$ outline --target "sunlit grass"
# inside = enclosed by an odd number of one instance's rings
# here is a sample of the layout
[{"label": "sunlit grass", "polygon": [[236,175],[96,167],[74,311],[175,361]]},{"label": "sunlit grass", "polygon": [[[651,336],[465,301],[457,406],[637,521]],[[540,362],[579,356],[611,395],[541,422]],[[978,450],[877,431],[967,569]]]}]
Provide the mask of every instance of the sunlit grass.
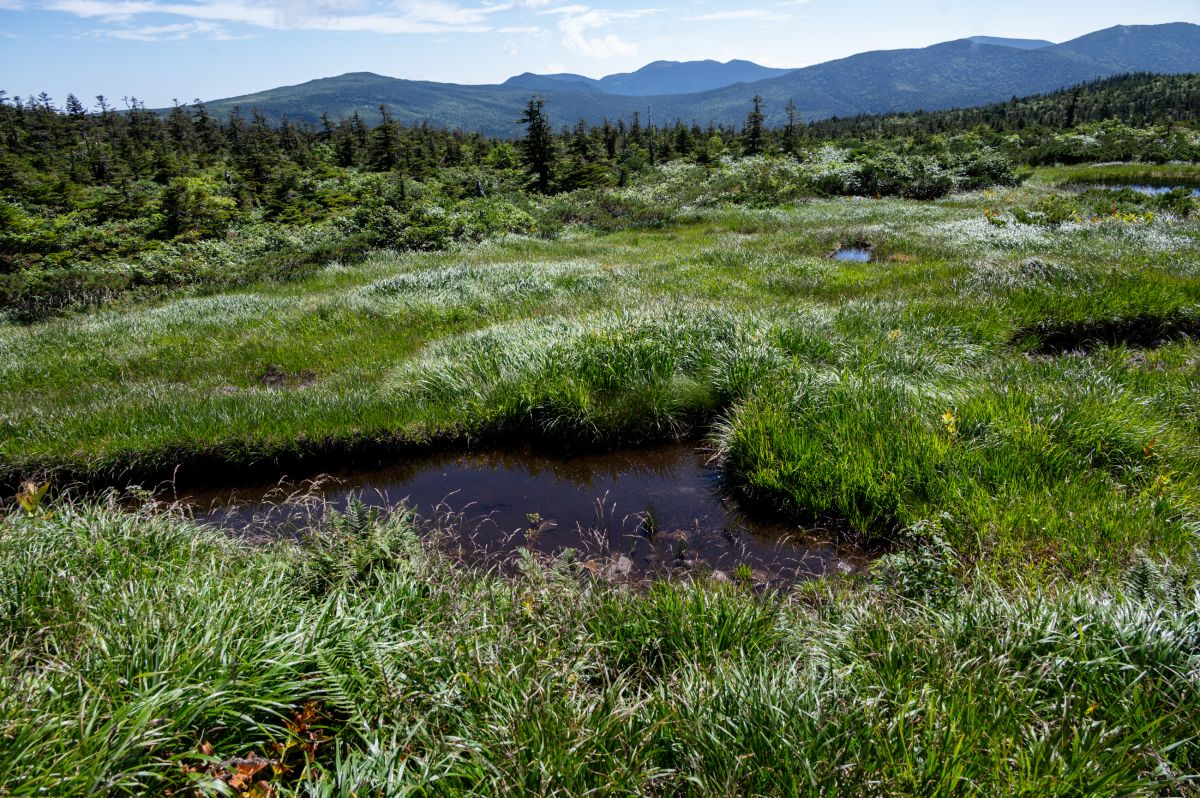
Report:
[{"label": "sunlit grass", "polygon": [[1049,167],[1041,170],[1040,176],[1048,182],[1061,186],[1076,184],[1110,184],[1117,185],[1142,184],[1172,186],[1200,186],[1200,165],[1185,163],[1152,164],[1148,163],[1127,163],[1123,164],[1089,164],[1070,166]]},{"label": "sunlit grass", "polygon": [[[1149,223],[995,227],[984,213],[1043,194],[1050,170],[1026,187],[962,195],[931,203],[862,199],[813,201],[788,209],[695,210],[674,226],[599,234],[577,231],[558,240],[511,237],[456,252],[372,256],[293,283],[167,300],[0,330],[0,466],[10,484],[23,475],[115,481],[188,475],[189,463],[220,463],[225,470],[284,459],[319,468],[325,456],[366,447],[411,447],[513,436],[582,445],[642,442],[715,430],[727,477],[763,506],[805,520],[827,516],[863,538],[894,540],[914,525],[938,518],[951,542],[1003,582],[1006,562],[1042,578],[1114,573],[1142,550],[1179,556],[1196,525],[1194,343],[1119,339],[1125,319],[1149,329],[1184,329],[1200,307],[1200,229],[1195,221],[1165,218]],[[833,262],[829,252],[844,243],[871,242],[872,263]],[[940,419],[948,412],[956,419],[952,436]]]},{"label": "sunlit grass", "polygon": [[[403,512],[388,520],[359,509],[316,522],[302,545],[249,546],[160,513],[106,500],[47,499],[0,518],[0,795],[180,794],[238,789],[238,765],[269,784],[259,795],[1190,795],[1200,764],[1195,732],[1200,604],[1194,566],[1200,518],[1200,345],[1190,338],[1200,317],[1200,222],[1171,216],[1053,225],[993,224],[1075,182],[1180,178],[1182,167],[1115,166],[1043,170],[1021,186],[924,202],[824,199],[785,208],[689,208],[668,226],[603,233],[570,227],[555,238],[510,237],[455,251],[423,254],[378,252],[289,283],[262,283],[206,296],[192,291],[0,331],[0,478],[51,477],[51,498],[74,478],[120,484],[168,477],[234,479],[252,468],[309,470],[366,451],[535,439],[560,449],[697,436],[746,505],[802,526],[813,521],[887,553],[866,576],[802,584],[788,593],[759,595],[743,584],[673,583],[632,590],[598,582],[570,561],[518,560],[504,573],[463,566],[417,535]],[[834,262],[832,250],[869,242],[872,263]]]},{"label": "sunlit grass", "polygon": [[940,571],[956,567],[953,553],[919,562],[897,558],[880,571],[880,585],[819,582],[791,595],[756,595],[736,586],[674,583],[639,592],[595,582],[564,563],[525,561],[511,577],[463,568],[421,543],[401,514],[388,521],[359,510],[328,520],[303,547],[253,548],[166,517],[123,513],[111,507],[54,505],[0,519],[0,786],[13,795],[219,793],[242,771],[264,784],[259,793],[284,795],[533,794],[1180,795],[1200,763],[1194,724],[1200,705],[1195,677],[1200,595],[1187,575],[1138,559],[1110,589],[1002,590],[980,577],[969,588],[941,587]]}]

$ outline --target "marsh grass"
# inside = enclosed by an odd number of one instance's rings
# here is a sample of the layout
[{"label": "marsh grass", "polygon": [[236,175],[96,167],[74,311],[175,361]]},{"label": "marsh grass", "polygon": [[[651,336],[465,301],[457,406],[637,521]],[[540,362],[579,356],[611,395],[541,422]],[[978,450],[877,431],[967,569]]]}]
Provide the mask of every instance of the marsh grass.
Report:
[{"label": "marsh grass", "polygon": [[954,563],[953,550],[914,565],[890,564],[871,584],[825,580],[783,595],[703,582],[660,583],[642,592],[594,580],[566,561],[523,559],[510,577],[458,565],[418,539],[407,515],[384,516],[358,509],[314,523],[301,546],[251,547],[157,511],[126,512],[103,503],[47,505],[0,520],[0,787],[11,795],[228,794],[240,765],[255,773],[243,787],[257,795],[731,795],[1187,795],[1200,762],[1195,734],[1200,600],[1193,574],[1142,558],[1108,589],[1001,590],[983,578],[935,597],[929,562]]},{"label": "marsh grass", "polygon": [[1059,186],[1067,186],[1085,184],[1107,184],[1120,185],[1139,184],[1173,186],[1200,186],[1200,167],[1196,164],[1179,162],[1159,164],[1147,163],[1117,163],[1051,167],[1040,170],[1039,177]]},{"label": "marsh grass", "polygon": [[[512,234],[438,252],[341,252],[325,241],[297,269],[265,239],[229,272],[195,276],[209,287],[164,288],[115,304],[30,325],[0,320],[0,484],[21,491],[19,505],[0,518],[0,796],[141,794],[287,796],[504,795],[1199,795],[1200,599],[1195,560],[1200,520],[1200,405],[1197,401],[1200,221],[1186,213],[1053,215],[1064,185],[1195,181],[1195,165],[1120,164],[1036,170],[1023,184],[954,194],[932,202],[813,197],[912,167],[928,195],[973,184],[930,161],[857,163],[830,147],[800,165],[751,159],[705,168],[674,163],[634,186],[549,200],[540,237]],[[575,557],[456,558],[451,512],[435,516],[441,531],[419,535],[412,513],[350,506],[338,514],[311,495],[289,519],[293,541],[230,537],[200,526],[135,486],[121,494],[71,494],[69,487],[308,473],[373,453],[514,439],[564,450],[704,435],[727,483],[757,511],[835,531],[888,552],[869,573],[759,591],[745,568],[724,582],[691,579],[624,587],[596,577]],[[871,244],[872,263],[836,263],[827,255],[843,243]],[[618,511],[599,501],[595,529],[603,531]]]},{"label": "marsh grass", "polygon": [[[77,479],[93,484],[199,479],[211,468],[228,475],[319,472],[332,462],[375,451],[520,439],[559,447],[608,446],[713,432],[726,477],[760,507],[802,522],[816,518],[863,538],[893,540],[911,526],[945,514],[944,535],[958,552],[1000,581],[1114,575],[1140,550],[1178,558],[1193,545],[1197,502],[1192,323],[1200,303],[1198,222],[1167,216],[1150,222],[995,226],[986,214],[1034,204],[1054,191],[1048,171],[1022,186],[921,202],[856,199],[815,200],[792,208],[696,208],[666,226],[568,234],[557,240],[512,237],[453,252],[378,254],[285,285],[264,284],[206,297],[182,297],[30,325],[0,326],[0,473],[11,488],[24,478],[53,477],[57,490]],[[851,240],[872,242],[877,256],[873,263],[836,263],[826,257],[834,245]]]}]

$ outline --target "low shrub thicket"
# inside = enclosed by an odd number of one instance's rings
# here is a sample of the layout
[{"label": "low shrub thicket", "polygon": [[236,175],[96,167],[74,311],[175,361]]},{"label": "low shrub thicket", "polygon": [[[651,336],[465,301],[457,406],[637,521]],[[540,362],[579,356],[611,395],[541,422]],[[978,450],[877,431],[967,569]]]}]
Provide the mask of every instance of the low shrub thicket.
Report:
[{"label": "low shrub thicket", "polygon": [[0,305],[14,320],[33,320],[63,308],[105,302],[128,294],[147,295],[186,286],[239,286],[260,280],[292,280],[332,262],[356,259],[367,249],[438,250],[511,234],[555,235],[572,224],[605,231],[659,227],[673,221],[682,209],[734,204],[757,208],[781,206],[824,195],[896,196],[930,200],[956,190],[1016,182],[1011,164],[988,151],[972,155],[859,155],[829,147],[799,157],[725,158],[707,166],[681,160],[643,171],[625,187],[589,188],[546,198],[527,195],[509,169],[449,169],[421,182],[392,175],[347,172],[320,181],[278,203],[240,210],[228,187],[209,175],[175,179],[162,186],[147,180],[135,185],[146,196],[116,219],[107,205],[81,202],[78,209],[62,213],[9,201],[0,201]]}]

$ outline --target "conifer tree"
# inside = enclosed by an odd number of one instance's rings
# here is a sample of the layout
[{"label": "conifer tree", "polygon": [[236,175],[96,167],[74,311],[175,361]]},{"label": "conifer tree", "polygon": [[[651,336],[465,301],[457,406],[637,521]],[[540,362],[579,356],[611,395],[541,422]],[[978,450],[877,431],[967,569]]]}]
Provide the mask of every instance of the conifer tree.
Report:
[{"label": "conifer tree", "polygon": [[789,101],[785,109],[786,119],[783,134],[782,146],[785,153],[789,155],[795,155],[798,149],[799,129],[801,122],[794,99]]},{"label": "conifer tree", "polygon": [[73,94],[68,94],[65,105],[66,112],[73,118],[82,118],[86,113],[85,109],[81,101]]},{"label": "conifer tree", "polygon": [[380,125],[372,132],[370,142],[370,158],[372,168],[378,171],[390,171],[400,164],[400,139],[397,127],[386,105],[381,104],[379,108],[381,119]]},{"label": "conifer tree", "polygon": [[535,189],[542,193],[548,193],[550,189],[555,157],[554,137],[544,110],[544,99],[536,94],[529,101],[519,121],[526,125],[526,133],[521,142],[523,162],[534,183]]},{"label": "conifer tree", "polygon": [[744,135],[745,139],[745,151],[747,155],[758,155],[763,153],[765,118],[762,108],[763,97],[755,95],[752,101],[753,107],[747,118]]}]

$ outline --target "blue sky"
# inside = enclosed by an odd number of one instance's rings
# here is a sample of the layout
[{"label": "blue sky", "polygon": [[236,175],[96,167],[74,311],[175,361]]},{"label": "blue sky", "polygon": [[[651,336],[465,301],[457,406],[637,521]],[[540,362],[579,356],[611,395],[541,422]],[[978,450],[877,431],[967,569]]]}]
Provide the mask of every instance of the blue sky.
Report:
[{"label": "blue sky", "polygon": [[113,0],[0,0],[0,87],[12,94],[46,91],[60,103],[69,91],[88,101],[101,92],[111,98],[136,97],[153,106],[196,98],[215,99],[352,71],[371,71],[396,77],[469,83],[499,82],[522,71],[570,71],[595,76],[631,70],[657,59],[743,58],[778,67],[805,66],[867,50],[922,46],[974,34],[1065,40],[1110,25],[1200,21],[1198,0],[1087,0],[1008,0],[1004,3],[943,0],[766,0],[736,3],[719,0],[625,0],[581,2],[570,0]]}]

